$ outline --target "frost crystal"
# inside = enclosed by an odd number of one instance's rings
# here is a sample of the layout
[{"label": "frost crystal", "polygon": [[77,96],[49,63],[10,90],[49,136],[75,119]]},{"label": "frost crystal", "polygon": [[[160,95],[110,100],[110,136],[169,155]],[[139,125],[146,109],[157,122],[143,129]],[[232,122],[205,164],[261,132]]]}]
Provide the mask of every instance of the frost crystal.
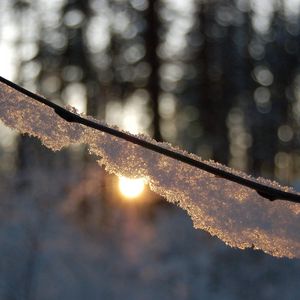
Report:
[{"label": "frost crystal", "polygon": [[[99,162],[105,166],[106,170],[112,173],[129,177],[144,177],[152,190],[186,210],[191,217],[196,228],[203,229],[218,237],[230,246],[240,248],[255,247],[275,256],[300,257],[300,205],[282,201],[276,201],[272,202],[258,195],[256,191],[175,160],[102,132],[74,123],[69,123],[57,115],[54,110],[28,97],[0,82],[0,118],[6,125],[19,131],[39,138],[45,146],[55,151],[74,143],[83,143],[88,145],[91,152],[99,157]],[[250,178],[246,175],[210,161],[207,163],[237,174],[243,177]],[[262,179],[255,179],[257,181],[286,191],[290,189]],[[171,149],[169,144],[160,144],[164,147]],[[190,155],[194,158],[200,160],[197,156]],[[141,135],[141,139],[149,139]]]}]

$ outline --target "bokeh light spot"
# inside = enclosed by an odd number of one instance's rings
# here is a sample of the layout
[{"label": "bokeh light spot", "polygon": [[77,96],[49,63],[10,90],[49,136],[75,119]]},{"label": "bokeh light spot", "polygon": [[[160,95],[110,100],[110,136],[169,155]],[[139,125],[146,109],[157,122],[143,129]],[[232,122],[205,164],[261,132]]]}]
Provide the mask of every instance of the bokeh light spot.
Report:
[{"label": "bokeh light spot", "polygon": [[131,179],[126,177],[120,176],[119,179],[119,189],[121,193],[126,199],[130,199],[130,200],[138,198],[143,193],[145,186],[145,182],[143,178]]}]

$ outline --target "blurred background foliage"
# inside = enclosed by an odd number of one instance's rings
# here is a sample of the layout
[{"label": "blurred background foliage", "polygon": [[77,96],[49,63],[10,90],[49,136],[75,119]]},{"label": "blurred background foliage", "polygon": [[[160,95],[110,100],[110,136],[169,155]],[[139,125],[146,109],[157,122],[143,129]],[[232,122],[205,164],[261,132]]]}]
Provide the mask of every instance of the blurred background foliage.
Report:
[{"label": "blurred background foliage", "polygon": [[[179,1],[116,0],[112,1],[99,0],[7,1],[3,0],[0,5],[1,19],[0,35],[1,75],[62,104],[69,104],[86,113],[135,133],[146,133],[158,140],[168,141],[197,154],[206,159],[212,159],[238,169],[291,184],[299,177],[299,120],[300,116],[299,69],[299,0],[274,0],[270,1],[242,0],[208,1],[195,0]],[[1,128],[1,149],[2,169],[17,169],[32,165],[30,156],[38,155],[39,149],[28,150],[26,139],[7,136],[5,130]],[[72,150],[78,157],[80,151],[78,147]],[[54,160],[40,157],[49,163]]]},{"label": "blurred background foliage", "polygon": [[[211,159],[252,174],[278,180],[282,183],[297,186],[300,174],[300,23],[300,0],[294,0],[59,0],[0,0],[0,75],[63,105],[72,105],[80,111],[134,133],[145,133],[160,141],[166,141],[199,155],[205,159]],[[116,178],[104,174],[102,169],[90,164],[90,158],[84,146],[75,145],[59,153],[53,153],[41,146],[40,142],[26,136],[20,136],[0,125],[0,190],[1,194],[0,275],[0,299],[92,299],[155,299],[198,299],[200,294],[205,299],[294,299],[298,295],[299,261],[276,260],[258,252],[232,250],[200,231],[195,232],[188,217],[174,208],[149,205],[157,197],[146,190],[142,196],[144,201],[131,205],[121,201],[116,187]],[[82,226],[75,227],[65,217],[66,211]]]}]

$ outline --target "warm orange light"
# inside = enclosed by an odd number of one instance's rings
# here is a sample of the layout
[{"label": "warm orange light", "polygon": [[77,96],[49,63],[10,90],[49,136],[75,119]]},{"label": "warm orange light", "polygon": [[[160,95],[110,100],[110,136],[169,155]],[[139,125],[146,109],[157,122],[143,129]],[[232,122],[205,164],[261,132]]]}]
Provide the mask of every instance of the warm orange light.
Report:
[{"label": "warm orange light", "polygon": [[132,179],[121,176],[120,178],[119,176],[119,188],[121,193],[125,198],[129,199],[133,199],[138,197],[143,193],[145,185],[145,183],[144,179],[140,178],[136,179]]}]

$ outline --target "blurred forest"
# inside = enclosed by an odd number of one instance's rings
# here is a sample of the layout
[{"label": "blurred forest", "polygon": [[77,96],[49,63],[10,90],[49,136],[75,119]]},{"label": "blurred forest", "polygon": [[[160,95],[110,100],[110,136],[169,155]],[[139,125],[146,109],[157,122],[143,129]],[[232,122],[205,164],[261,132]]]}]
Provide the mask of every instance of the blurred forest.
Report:
[{"label": "blurred forest", "polygon": [[[15,0],[1,2],[1,28],[0,33],[1,75],[60,103],[73,105],[79,110],[135,133],[141,132],[149,134],[155,138],[176,144],[207,159],[211,159],[245,171],[291,184],[299,175],[299,100],[299,0],[249,1],[245,0],[207,1],[194,0],[178,1],[117,0],[113,1],[92,0],[86,1],[75,0],[35,1]],[[27,138],[1,138],[1,158],[5,163],[2,168],[25,168],[32,165],[32,156],[38,155],[50,165],[55,161],[54,155],[48,160],[36,146],[28,152]]]},{"label": "blurred forest", "polygon": [[[199,155],[205,159],[212,159],[231,167],[297,187],[300,175],[300,0],[294,0],[92,0],[0,0],[0,75],[63,105],[72,105],[80,111],[134,133],[145,133],[160,141],[166,141]],[[88,294],[88,299],[96,299],[101,294],[104,299],[170,299],[196,299],[200,294],[209,299],[295,299],[300,274],[298,261],[277,260],[251,250],[243,252],[227,248],[204,233],[194,232],[191,223],[184,214],[158,201],[158,205],[148,205],[156,196],[147,191],[147,207],[142,203],[130,207],[114,199],[114,179],[95,166],[85,147],[76,145],[59,153],[53,153],[28,136],[20,136],[1,125],[0,132],[1,221],[0,298],[7,299],[45,299],[81,299]],[[50,260],[56,261],[58,270],[63,265],[61,282],[67,282],[67,288],[54,292],[59,284],[59,279],[49,286],[54,270]],[[71,222],[60,214],[62,202],[64,214],[66,209],[82,225],[76,232]],[[129,291],[121,279],[129,275],[136,280]],[[117,258],[129,261],[128,265],[114,266],[108,264]],[[85,279],[79,293],[71,292],[84,275]],[[106,283],[105,271],[113,277],[120,271],[121,276]],[[247,289],[250,285],[260,290],[256,296]],[[165,279],[169,286],[162,288],[158,280]],[[104,281],[97,291],[97,276]],[[216,263],[222,266],[220,273],[213,268]],[[164,258],[172,256],[169,265],[164,264]],[[75,254],[76,239],[82,242]],[[76,271],[72,269],[76,263],[81,264]],[[88,223],[88,234],[82,232]],[[133,245],[146,251],[141,253]],[[180,247],[179,255],[173,247]],[[150,269],[155,261],[157,269]],[[251,270],[243,270],[254,264]]]}]

